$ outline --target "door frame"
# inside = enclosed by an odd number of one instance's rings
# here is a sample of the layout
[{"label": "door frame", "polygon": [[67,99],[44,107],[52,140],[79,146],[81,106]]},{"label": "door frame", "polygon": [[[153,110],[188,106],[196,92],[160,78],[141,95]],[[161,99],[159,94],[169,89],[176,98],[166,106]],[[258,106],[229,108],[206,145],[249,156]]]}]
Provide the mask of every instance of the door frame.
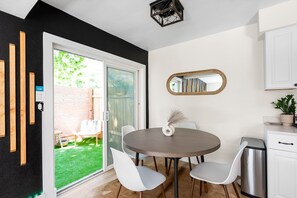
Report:
[{"label": "door frame", "polygon": [[[104,62],[105,66],[104,69],[106,69],[106,63],[118,65],[126,67],[128,69],[137,70],[138,74],[138,81],[139,85],[138,90],[138,107],[139,111],[138,115],[139,117],[138,122],[139,128],[145,128],[146,116],[146,66],[142,64],[102,51],[79,43],[44,32],[43,35],[43,69],[44,103],[42,118],[42,155],[43,193],[48,197],[56,197],[57,195],[55,187],[55,177],[54,172],[55,168],[54,163],[54,91],[54,79],[53,56],[54,49],[63,50],[72,53],[91,58]],[[104,126],[103,131],[104,132],[103,136],[104,142],[106,138],[106,126]],[[106,164],[104,161],[105,155],[103,158],[103,170],[107,170]],[[103,148],[103,156],[106,152]],[[106,80],[104,75],[104,77],[104,83]]]}]

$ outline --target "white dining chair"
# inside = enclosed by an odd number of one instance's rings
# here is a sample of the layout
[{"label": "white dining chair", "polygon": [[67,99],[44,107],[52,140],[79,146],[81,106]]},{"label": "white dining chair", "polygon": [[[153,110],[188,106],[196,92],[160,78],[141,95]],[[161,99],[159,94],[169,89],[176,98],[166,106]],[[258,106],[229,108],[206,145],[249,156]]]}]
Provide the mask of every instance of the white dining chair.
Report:
[{"label": "white dining chair", "polygon": [[[122,148],[123,152],[124,152],[130,156],[131,158],[136,159],[136,153],[133,151],[125,147],[123,139],[126,134],[127,136],[127,134],[132,132],[136,130],[132,125],[127,125],[122,127]],[[139,160],[141,160],[141,164],[143,165],[143,161],[151,157],[140,153],[139,154]],[[155,168],[155,169],[158,173],[157,162],[156,164],[156,159],[157,158],[153,157]]]},{"label": "white dining chair", "polygon": [[229,198],[229,194],[226,185],[231,184],[232,182],[233,187],[238,198],[240,198],[239,193],[236,188],[235,180],[236,180],[239,171],[240,161],[244,149],[248,144],[246,141],[242,143],[241,144],[237,153],[232,163],[233,164],[222,164],[211,162],[207,162],[199,164],[190,172],[190,177],[194,178],[192,182],[191,197],[193,197],[194,186],[195,184],[195,179],[200,180],[200,196],[201,194],[202,182],[204,181],[209,183],[222,185],[224,189],[226,197]]},{"label": "white dining chair", "polygon": [[[193,129],[197,129],[196,123],[193,121],[188,121],[186,122],[181,122],[174,125],[175,128],[180,128]],[[169,174],[170,168],[171,167],[172,159],[170,159],[169,166],[167,170],[166,171],[167,175]],[[188,158],[189,166],[190,170],[192,170],[191,158],[189,156]],[[197,163],[199,164],[200,162],[199,158],[200,157],[196,156]]]},{"label": "white dining chair", "polygon": [[165,191],[163,185],[164,181],[166,180],[165,176],[144,166],[135,166],[135,165],[130,157],[125,153],[117,150],[113,148],[111,148],[113,159],[114,165],[114,169],[116,173],[118,179],[121,185],[118,190],[117,197],[119,197],[122,185],[123,186],[132,191],[140,192],[140,198],[142,197],[142,192],[148,190],[152,190],[159,186],[162,188],[162,193],[164,198],[166,198]]},{"label": "white dining chair", "polygon": [[179,128],[195,129],[197,129],[197,126],[195,122],[193,121],[188,121],[184,122],[180,122],[174,125],[174,127]]}]

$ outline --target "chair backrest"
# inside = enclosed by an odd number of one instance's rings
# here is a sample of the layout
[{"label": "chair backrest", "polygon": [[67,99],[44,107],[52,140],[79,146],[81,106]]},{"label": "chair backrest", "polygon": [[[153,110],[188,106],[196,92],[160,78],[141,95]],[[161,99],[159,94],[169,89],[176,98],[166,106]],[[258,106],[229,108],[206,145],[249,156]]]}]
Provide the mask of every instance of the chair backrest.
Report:
[{"label": "chair backrest", "polygon": [[113,148],[110,148],[112,152],[114,168],[119,181],[124,187],[132,191],[142,191],[146,190],[138,171],[135,165],[129,156],[126,154]]},{"label": "chair backrest", "polygon": [[232,163],[228,176],[224,182],[222,183],[225,184],[229,184],[235,181],[236,178],[238,174],[240,163],[241,158],[243,151],[248,144],[245,140],[244,142],[242,142],[236,155]]},{"label": "chair backrest", "polygon": [[81,122],[81,126],[79,134],[80,133],[84,134],[91,133],[100,132],[101,130],[101,121],[99,120],[84,120]]},{"label": "chair backrest", "polygon": [[122,150],[127,153],[133,153],[133,152],[126,148],[124,145],[123,139],[125,135],[136,130],[132,125],[125,125],[127,126],[123,126],[122,129]]},{"label": "chair backrest", "polygon": [[195,129],[197,129],[196,123],[193,121],[187,121],[185,122],[181,122],[174,125],[175,127],[180,128]]},{"label": "chair backrest", "polygon": [[88,120],[82,120],[81,123],[80,128],[80,132],[87,131],[88,129]]}]

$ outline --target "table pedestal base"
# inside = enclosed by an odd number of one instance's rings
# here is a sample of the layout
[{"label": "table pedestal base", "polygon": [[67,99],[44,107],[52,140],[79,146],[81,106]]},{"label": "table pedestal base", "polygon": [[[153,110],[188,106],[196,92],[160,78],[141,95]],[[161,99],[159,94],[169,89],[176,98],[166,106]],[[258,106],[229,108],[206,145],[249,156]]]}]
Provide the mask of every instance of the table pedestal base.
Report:
[{"label": "table pedestal base", "polygon": [[173,158],[174,162],[174,197],[177,198],[178,198],[178,193],[179,195],[178,188],[178,163],[180,158]]}]

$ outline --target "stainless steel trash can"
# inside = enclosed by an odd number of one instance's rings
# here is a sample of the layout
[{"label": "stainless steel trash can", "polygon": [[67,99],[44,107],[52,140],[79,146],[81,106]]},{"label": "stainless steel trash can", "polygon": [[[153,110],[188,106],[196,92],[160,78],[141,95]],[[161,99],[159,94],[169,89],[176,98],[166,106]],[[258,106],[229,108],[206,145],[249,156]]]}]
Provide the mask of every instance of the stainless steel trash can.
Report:
[{"label": "stainless steel trash can", "polygon": [[243,137],[241,142],[248,141],[248,146],[244,149],[243,154],[241,160],[241,193],[249,197],[262,198],[267,198],[266,177],[266,147],[264,141],[260,139],[253,138]]}]

